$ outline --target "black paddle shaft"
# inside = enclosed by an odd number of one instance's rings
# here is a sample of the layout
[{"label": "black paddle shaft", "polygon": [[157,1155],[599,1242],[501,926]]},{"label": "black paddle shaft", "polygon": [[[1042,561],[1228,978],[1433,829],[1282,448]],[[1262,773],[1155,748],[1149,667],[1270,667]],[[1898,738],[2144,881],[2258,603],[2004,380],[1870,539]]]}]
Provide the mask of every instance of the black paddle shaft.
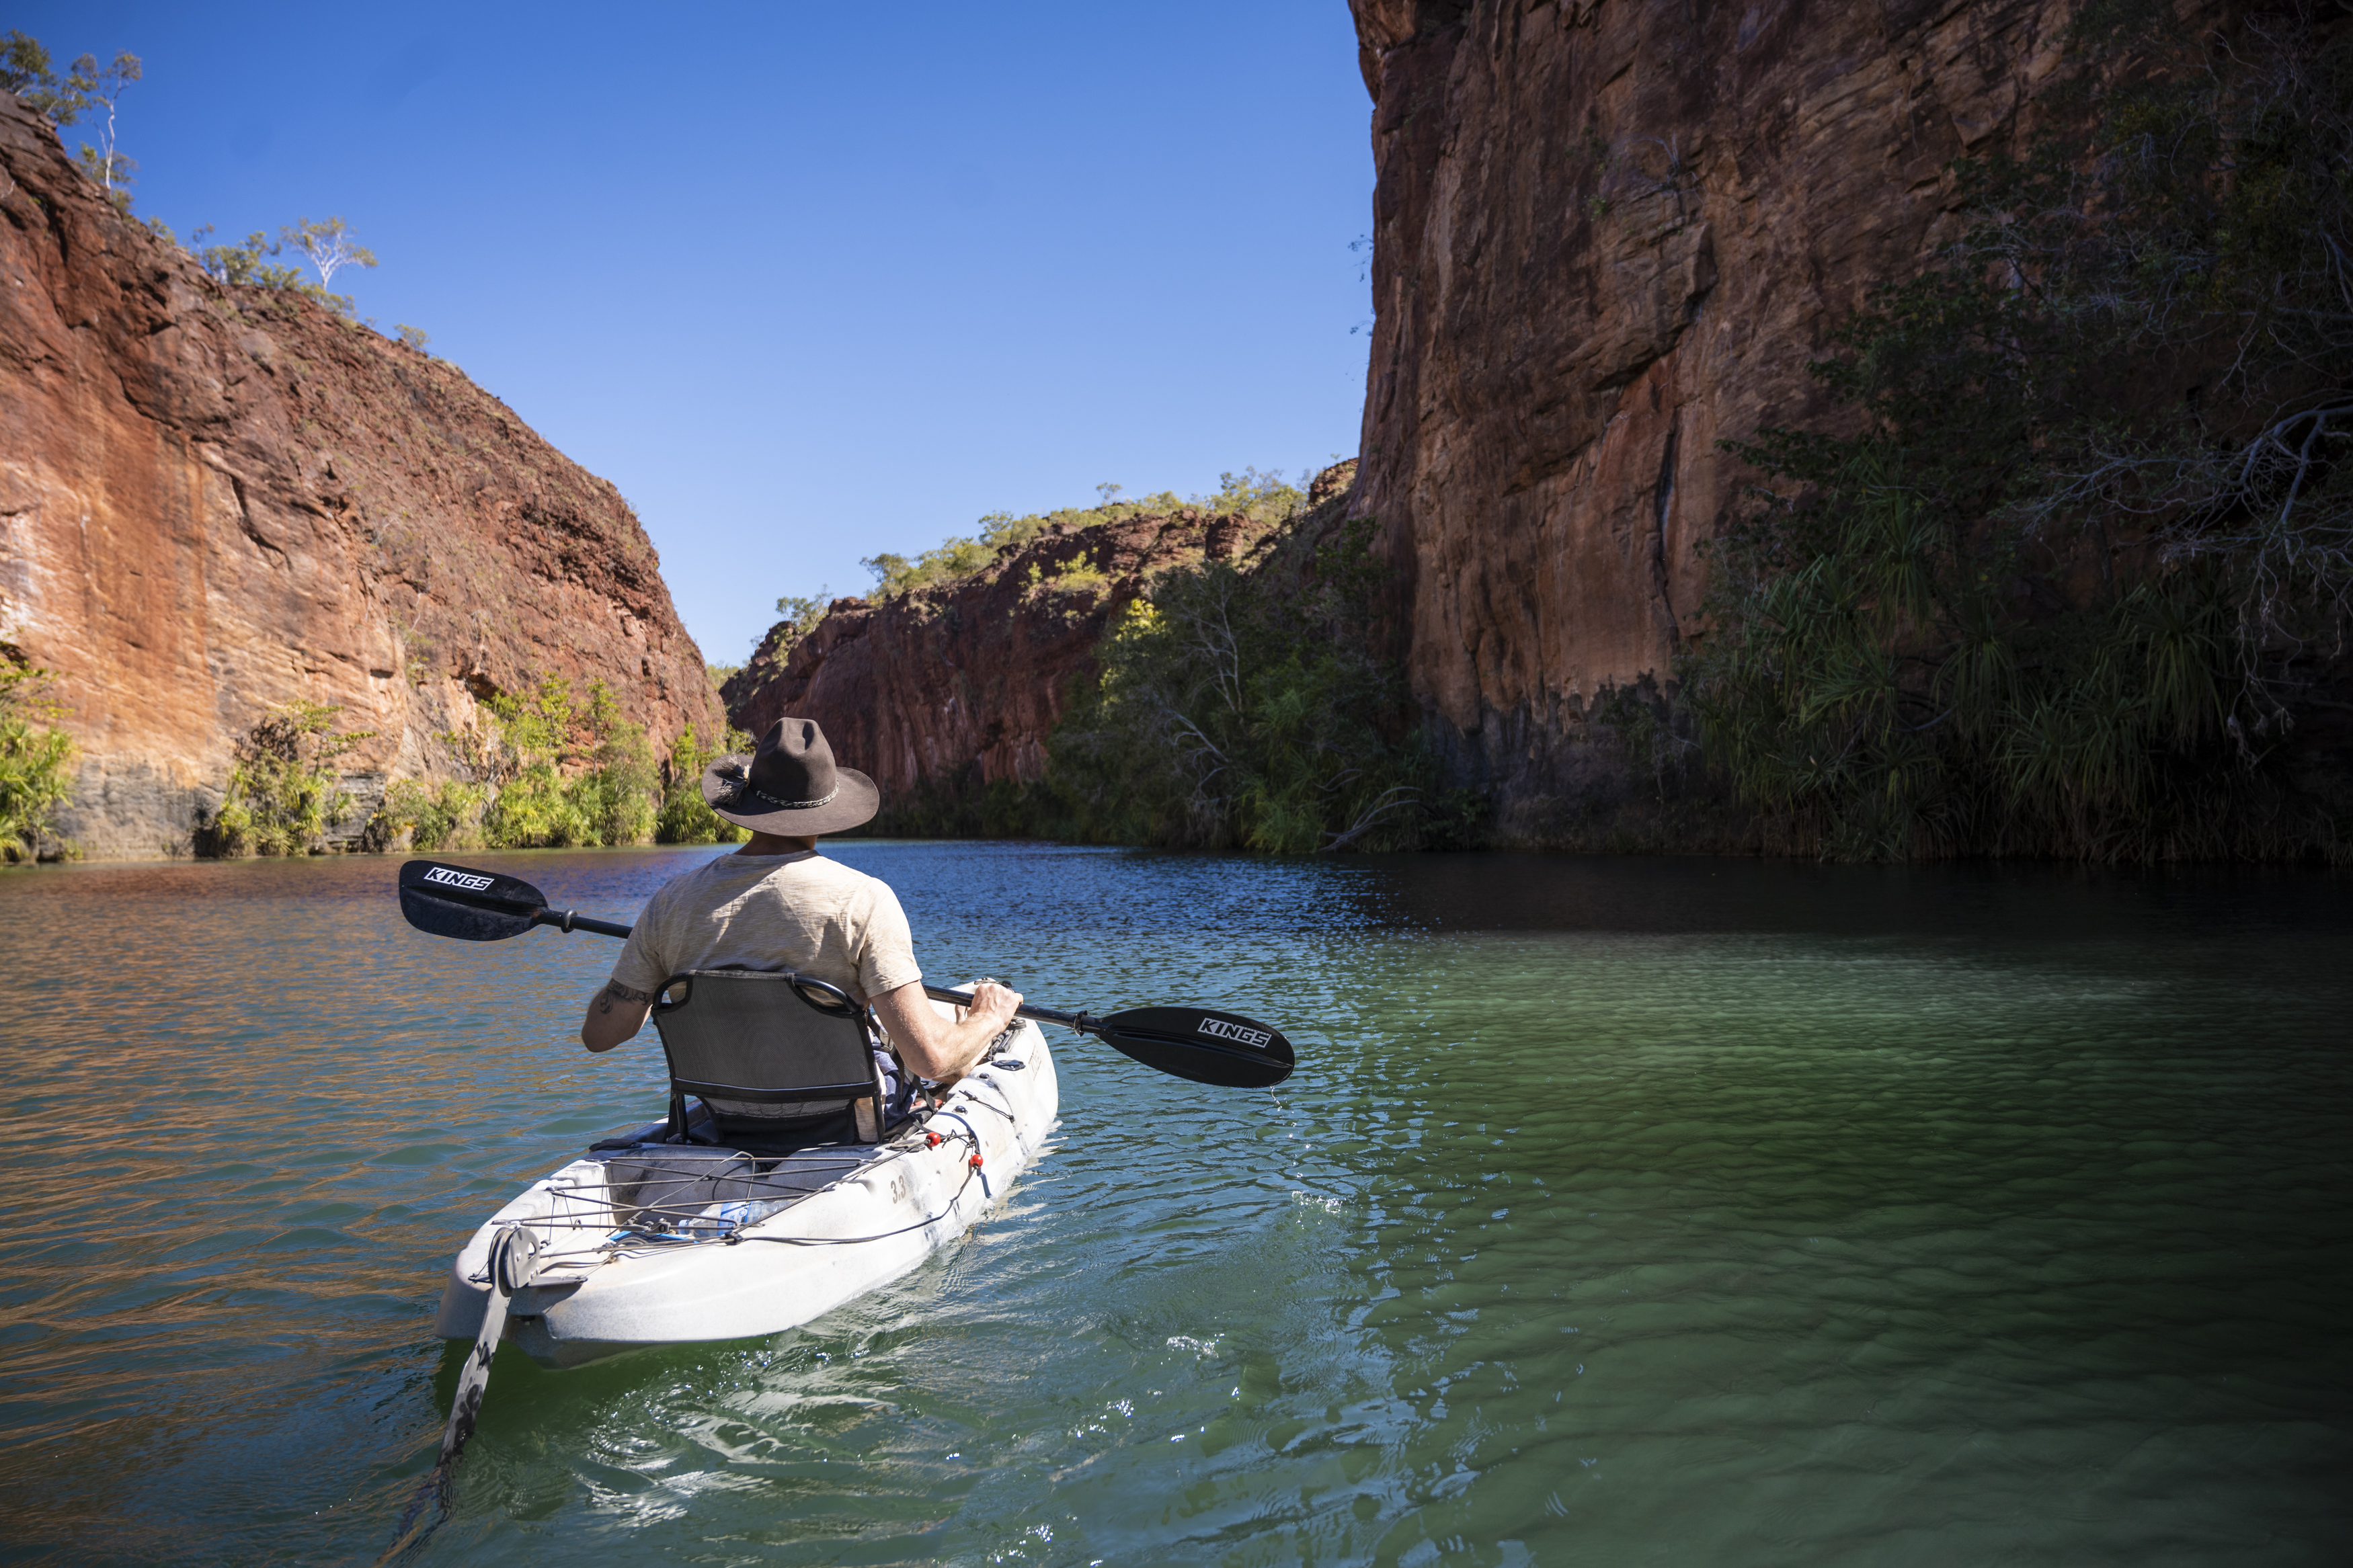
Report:
[{"label": "black paddle shaft", "polygon": [[[1133,1010],[1098,1018],[1089,1012],[1070,1013],[1025,1004],[1016,1009],[1018,1016],[1092,1036],[1139,1062],[1180,1079],[1223,1087],[1270,1087],[1291,1076],[1295,1061],[1293,1047],[1278,1029],[1240,1016],[1187,1006],[1165,1006]],[[404,915],[412,925],[428,933],[470,941],[501,941],[541,926],[627,938],[631,926],[551,910],[538,889],[513,877],[428,860],[410,860],[400,868],[399,891]],[[926,984],[925,993],[935,1000],[968,1006],[972,994]]]}]

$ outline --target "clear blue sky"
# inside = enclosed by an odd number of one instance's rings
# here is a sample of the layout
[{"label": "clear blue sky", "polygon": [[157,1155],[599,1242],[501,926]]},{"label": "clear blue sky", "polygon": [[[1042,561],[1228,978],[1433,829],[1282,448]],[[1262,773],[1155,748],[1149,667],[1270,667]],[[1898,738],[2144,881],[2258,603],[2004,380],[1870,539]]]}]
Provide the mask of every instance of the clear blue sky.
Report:
[{"label": "clear blue sky", "polygon": [[406,321],[574,458],[617,483],[644,518],[685,621],[712,662],[739,662],[785,593],[862,591],[861,556],[923,549],[990,512],[1092,503],[1097,482],[1201,492],[1245,464],[1296,471],[1356,447],[1369,297],[1352,242],[1369,228],[1368,113],[1345,0],[1029,0],[1019,4],[200,5],[79,0],[9,6],[0,16],[68,58],[131,49],[147,73],[121,101],[121,147],[140,162],[136,212],[234,238],[303,216],[343,216],[383,264],[337,278],[385,330]]}]

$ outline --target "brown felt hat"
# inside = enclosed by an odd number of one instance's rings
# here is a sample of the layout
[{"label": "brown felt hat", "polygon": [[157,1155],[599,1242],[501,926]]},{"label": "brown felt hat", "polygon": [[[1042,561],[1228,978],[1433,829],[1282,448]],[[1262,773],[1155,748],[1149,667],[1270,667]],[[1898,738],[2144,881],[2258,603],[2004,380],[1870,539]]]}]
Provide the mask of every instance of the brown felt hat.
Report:
[{"label": "brown felt hat", "polygon": [[812,837],[844,831],[871,820],[879,809],[879,790],[865,773],[838,766],[818,722],[786,716],[764,731],[752,756],[728,755],[716,759],[702,774],[702,790],[705,800],[721,817],[755,831],[787,837]]}]

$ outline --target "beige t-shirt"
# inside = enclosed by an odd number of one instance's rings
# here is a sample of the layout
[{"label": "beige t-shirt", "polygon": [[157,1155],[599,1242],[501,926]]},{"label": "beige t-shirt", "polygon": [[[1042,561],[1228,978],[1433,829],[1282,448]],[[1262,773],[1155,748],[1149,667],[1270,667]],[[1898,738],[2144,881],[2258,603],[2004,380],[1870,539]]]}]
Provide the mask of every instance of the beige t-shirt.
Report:
[{"label": "beige t-shirt", "polygon": [[638,919],[611,977],[613,982],[649,995],[670,975],[690,970],[738,966],[759,970],[792,969],[839,985],[862,1003],[921,979],[906,916],[888,884],[808,850],[778,857],[723,855],[669,880],[655,892]]}]

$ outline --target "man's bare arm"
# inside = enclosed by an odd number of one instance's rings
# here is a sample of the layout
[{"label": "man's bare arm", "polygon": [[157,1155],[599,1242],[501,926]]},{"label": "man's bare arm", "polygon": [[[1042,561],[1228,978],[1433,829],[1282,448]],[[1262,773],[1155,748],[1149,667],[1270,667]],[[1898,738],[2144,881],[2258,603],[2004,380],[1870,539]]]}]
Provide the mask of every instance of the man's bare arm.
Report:
[{"label": "man's bare arm", "polygon": [[975,1001],[959,1022],[942,1018],[934,1009],[920,982],[909,984],[873,1000],[873,1006],[909,1071],[943,1085],[952,1084],[975,1067],[990,1042],[1011,1023],[1021,995],[990,981],[975,986]]},{"label": "man's bare arm", "polygon": [[613,981],[599,991],[590,1003],[579,1035],[583,1044],[591,1052],[607,1052],[635,1036],[646,1021],[652,999],[652,995]]}]

